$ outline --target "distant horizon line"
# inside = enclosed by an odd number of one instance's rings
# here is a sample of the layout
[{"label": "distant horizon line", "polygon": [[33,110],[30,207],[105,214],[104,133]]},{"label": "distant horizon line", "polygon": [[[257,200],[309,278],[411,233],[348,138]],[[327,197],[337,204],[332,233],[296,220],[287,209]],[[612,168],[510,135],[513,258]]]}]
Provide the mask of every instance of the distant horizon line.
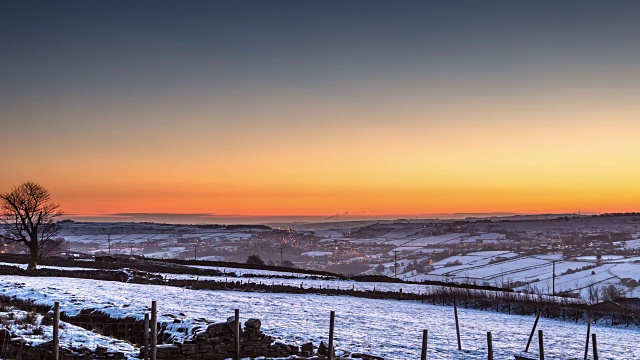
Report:
[{"label": "distant horizon line", "polygon": [[231,214],[199,213],[170,213],[138,212],[129,212],[125,213],[93,214],[64,214],[60,219],[67,220],[93,222],[139,222],[207,224],[219,223],[234,224],[244,223],[248,224],[290,222],[370,221],[375,220],[415,220],[440,219],[444,220],[455,219],[462,219],[470,217],[486,218],[493,217],[529,216],[593,215],[602,214],[595,212],[578,212],[568,213],[564,212],[530,213],[504,212],[467,212],[424,214],[379,214],[345,213],[330,215],[253,215]]}]

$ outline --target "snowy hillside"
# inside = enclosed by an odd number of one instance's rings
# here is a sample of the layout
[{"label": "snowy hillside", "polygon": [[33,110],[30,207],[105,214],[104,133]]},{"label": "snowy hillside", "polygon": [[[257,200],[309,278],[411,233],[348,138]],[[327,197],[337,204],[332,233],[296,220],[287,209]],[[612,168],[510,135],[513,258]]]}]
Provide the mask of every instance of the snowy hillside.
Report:
[{"label": "snowy hillside", "polygon": [[[463,351],[457,352],[452,308],[429,305],[417,302],[364,299],[340,296],[302,295],[193,290],[163,286],[128,284],[91,280],[60,278],[37,278],[14,276],[4,276],[0,288],[3,294],[34,301],[38,304],[52,305],[54,301],[60,301],[62,311],[72,315],[85,308],[99,309],[115,317],[133,316],[141,319],[153,299],[158,301],[160,321],[174,323],[176,318],[184,322],[175,328],[196,329],[204,324],[205,320],[220,321],[233,314],[233,309],[240,309],[241,319],[256,317],[262,319],[264,332],[290,340],[319,342],[327,339],[329,311],[336,311],[336,338],[337,348],[369,353],[391,359],[419,359],[422,329],[430,329],[429,359],[482,359],[486,353],[486,331],[493,331],[495,359],[512,359],[514,353],[523,351],[534,317],[508,315],[464,309],[460,309]],[[545,352],[548,359],[576,359],[582,357],[586,324],[541,319],[539,326],[545,333]],[[598,334],[600,359],[640,359],[640,350],[634,346],[638,335],[636,330],[593,325],[591,330]],[[177,338],[186,337],[192,329],[176,334]],[[537,351],[534,345],[531,351]]]}]

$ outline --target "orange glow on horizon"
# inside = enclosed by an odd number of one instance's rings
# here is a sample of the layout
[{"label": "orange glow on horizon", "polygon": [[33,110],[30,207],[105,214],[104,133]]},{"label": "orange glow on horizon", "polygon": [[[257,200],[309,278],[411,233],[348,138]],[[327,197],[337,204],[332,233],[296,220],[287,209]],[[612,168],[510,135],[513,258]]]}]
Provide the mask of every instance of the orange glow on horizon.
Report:
[{"label": "orange glow on horizon", "polygon": [[[400,104],[373,104],[374,109],[310,97],[279,99],[277,93],[249,107],[238,106],[218,112],[208,104],[190,106],[147,104],[126,110],[116,106],[103,109],[61,110],[46,115],[51,124],[66,119],[92,119],[53,139],[48,136],[56,127],[47,123],[32,136],[42,146],[24,149],[20,156],[7,157],[5,168],[13,170],[0,176],[1,192],[25,180],[37,181],[47,187],[68,214],[153,213],[200,213],[257,215],[332,215],[341,213],[381,215],[389,214],[414,215],[424,214],[502,212],[529,213],[576,212],[636,212],[640,203],[640,150],[637,100],[616,94],[606,98],[598,93],[570,92],[559,101],[541,92],[506,101],[488,90],[484,93],[463,94],[439,102],[420,97],[406,99]],[[8,138],[0,147],[7,149],[21,148],[20,139]],[[37,166],[20,158],[38,159]],[[211,122],[219,117],[226,121]]]}]

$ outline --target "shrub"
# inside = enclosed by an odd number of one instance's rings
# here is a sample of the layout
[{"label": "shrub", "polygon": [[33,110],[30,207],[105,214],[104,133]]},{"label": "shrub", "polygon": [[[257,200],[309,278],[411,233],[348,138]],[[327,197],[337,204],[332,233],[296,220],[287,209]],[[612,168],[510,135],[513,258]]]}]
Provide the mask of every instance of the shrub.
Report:
[{"label": "shrub", "polygon": [[265,265],[265,263],[259,256],[254,254],[249,256],[246,261],[246,264],[259,265]]}]

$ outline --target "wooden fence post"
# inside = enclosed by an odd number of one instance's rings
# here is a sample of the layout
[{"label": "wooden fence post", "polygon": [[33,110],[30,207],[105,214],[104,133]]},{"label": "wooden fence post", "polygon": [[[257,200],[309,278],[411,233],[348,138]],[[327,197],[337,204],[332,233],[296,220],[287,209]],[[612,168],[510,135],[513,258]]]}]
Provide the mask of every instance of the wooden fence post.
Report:
[{"label": "wooden fence post", "polygon": [[328,348],[329,354],[328,359],[330,360],[334,360],[334,354],[333,341],[334,331],[335,315],[335,311],[331,311],[330,314],[330,322],[329,337],[329,341]]},{"label": "wooden fence post", "polygon": [[143,329],[143,343],[144,347],[143,360],[149,360],[149,314],[145,312],[144,316]]},{"label": "wooden fence post", "polygon": [[586,360],[588,356],[589,341],[590,333],[591,316],[589,315],[588,319],[588,323],[585,348],[584,356],[584,360]]},{"label": "wooden fence post", "polygon": [[492,334],[491,332],[487,332],[488,353],[488,360],[493,360],[493,353],[492,338]]},{"label": "wooden fence post", "polygon": [[532,329],[524,352],[528,352],[530,345],[531,342],[534,334],[540,317],[540,313],[538,313]]},{"label": "wooden fence post", "polygon": [[593,356],[593,360],[597,360],[599,359],[597,349],[596,335],[594,332],[592,335],[592,340]]},{"label": "wooden fence post", "polygon": [[152,301],[151,313],[150,336],[151,336],[150,343],[150,348],[151,352],[150,357],[151,360],[156,360],[157,354],[157,301]]},{"label": "wooden fence post", "polygon": [[539,340],[539,344],[540,360],[544,360],[545,359],[544,352],[543,330],[538,330]]},{"label": "wooden fence post", "polygon": [[54,306],[53,329],[53,355],[55,360],[59,360],[59,332],[60,310],[60,303],[55,301]]},{"label": "wooden fence post", "polygon": [[235,360],[240,360],[240,324],[239,313],[239,309],[235,309],[235,321],[234,326],[235,348]]},{"label": "wooden fence post", "polygon": [[422,347],[421,360],[427,360],[427,355],[428,335],[428,330],[424,328],[423,332]]},{"label": "wooden fence post", "polygon": [[455,299],[454,299],[453,305],[454,303],[454,314],[455,318],[456,330],[457,338],[458,350],[462,350],[461,343],[460,333],[459,324],[457,307]]}]

